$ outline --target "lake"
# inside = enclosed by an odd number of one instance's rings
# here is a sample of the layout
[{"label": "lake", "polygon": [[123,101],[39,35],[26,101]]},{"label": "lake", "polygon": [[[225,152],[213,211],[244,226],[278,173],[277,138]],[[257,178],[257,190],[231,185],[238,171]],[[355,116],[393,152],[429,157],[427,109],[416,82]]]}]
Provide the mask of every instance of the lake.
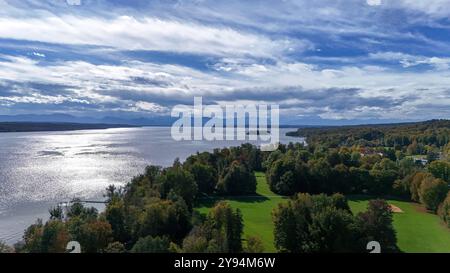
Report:
[{"label": "lake", "polygon": [[[106,187],[111,184],[122,185],[129,182],[131,178],[143,172],[145,166],[151,164],[165,166],[171,165],[176,157],[183,161],[186,157],[199,151],[211,151],[215,148],[231,146],[237,146],[247,141],[218,141],[214,142],[202,141],[174,141],[170,135],[170,127],[145,127],[141,128],[133,128],[52,132],[14,133],[0,133],[0,240],[12,244],[21,239],[24,229],[31,224],[38,218],[48,219],[48,209],[62,202],[77,198],[85,200],[103,200],[103,194]],[[286,137],[285,133],[296,129],[280,129],[280,143],[303,142],[301,138]]]}]

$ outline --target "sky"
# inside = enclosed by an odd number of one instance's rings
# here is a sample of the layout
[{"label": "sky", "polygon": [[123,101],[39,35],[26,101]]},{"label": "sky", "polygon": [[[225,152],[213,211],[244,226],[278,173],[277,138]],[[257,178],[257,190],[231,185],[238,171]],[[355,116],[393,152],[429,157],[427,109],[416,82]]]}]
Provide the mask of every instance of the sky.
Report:
[{"label": "sky", "polygon": [[335,124],[399,122],[450,117],[450,0],[325,0],[321,1],[299,0],[92,0],[0,0],[0,115],[39,114],[63,113],[78,116],[97,117],[110,116],[126,118],[168,116],[176,104],[192,105],[194,96],[202,96],[204,104],[279,104],[281,122],[288,124]]}]

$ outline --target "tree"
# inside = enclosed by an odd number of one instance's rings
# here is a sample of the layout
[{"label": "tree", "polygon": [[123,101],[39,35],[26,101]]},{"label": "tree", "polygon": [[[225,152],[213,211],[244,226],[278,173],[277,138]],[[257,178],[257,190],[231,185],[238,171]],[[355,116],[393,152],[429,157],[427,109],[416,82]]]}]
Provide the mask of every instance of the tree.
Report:
[{"label": "tree", "polygon": [[219,180],[217,187],[218,192],[222,194],[231,195],[254,194],[256,190],[256,179],[253,173],[249,170],[247,166],[243,164],[238,161],[233,161],[229,167],[224,171],[224,173]]},{"label": "tree", "polygon": [[[266,159],[262,164],[263,168],[267,171],[274,165],[274,162],[282,158],[285,155],[278,149],[269,154]],[[299,158],[302,159],[302,155],[299,154]],[[305,156],[305,163],[307,160],[307,156]]]},{"label": "tree", "polygon": [[396,161],[397,159],[397,158],[396,154],[395,149],[385,149],[385,152],[384,150],[385,155],[388,159],[392,161]]},{"label": "tree", "polygon": [[448,187],[448,183],[441,179],[435,179],[429,178],[422,181],[420,188],[419,194],[421,203],[423,203],[426,207],[428,209],[436,212],[439,206],[445,199],[449,190]]},{"label": "tree", "polygon": [[370,241],[376,241],[380,243],[384,252],[393,252],[397,251],[396,242],[397,244],[396,234],[395,230],[393,226],[393,218],[392,211],[388,203],[384,200],[377,199],[369,201],[368,208],[366,212],[361,213],[357,215],[358,223],[359,228],[360,226],[361,232],[365,238],[366,243]]},{"label": "tree", "polygon": [[63,210],[61,206],[57,206],[52,208],[49,210],[50,215],[50,219],[55,220],[62,220],[64,215]]},{"label": "tree", "polygon": [[295,176],[293,172],[291,171],[287,171],[280,177],[279,182],[276,188],[277,188],[277,191],[275,192],[286,195],[292,191],[292,189],[295,189]]},{"label": "tree", "polygon": [[349,170],[349,176],[350,192],[355,193],[362,193],[367,190],[368,186],[369,184],[370,186],[372,178],[370,175],[369,171],[363,168],[351,167]]},{"label": "tree", "polygon": [[411,200],[418,202],[420,202],[420,190],[422,182],[426,179],[433,179],[433,176],[429,173],[421,172],[417,172],[412,178],[412,180],[410,186]]},{"label": "tree", "polygon": [[160,166],[156,166],[150,165],[145,168],[145,178],[146,176],[149,180],[150,184],[153,184],[156,180],[159,175],[161,175],[161,168]]},{"label": "tree", "polygon": [[279,194],[284,195],[291,195],[298,192],[309,192],[308,170],[306,164],[300,159],[297,161],[292,153],[287,153],[274,162],[267,170],[266,175],[271,190]]},{"label": "tree", "polygon": [[105,214],[106,220],[110,223],[112,231],[113,238],[118,241],[124,242],[129,240],[130,236],[130,229],[127,223],[127,213],[123,199],[117,198],[112,198],[108,204],[105,210]]},{"label": "tree", "polygon": [[411,173],[403,178],[404,179],[398,179],[394,182],[393,187],[393,193],[398,196],[400,196],[404,198],[411,198],[411,188],[412,182],[414,178],[415,173]]},{"label": "tree", "polygon": [[313,160],[308,161],[309,176],[311,180],[310,185],[310,193],[332,193],[332,190],[328,187],[331,180],[332,174],[332,170],[330,165],[324,158],[320,158],[317,160],[313,159]]},{"label": "tree", "polygon": [[398,169],[396,163],[391,160],[387,158],[383,158],[380,162],[375,163],[375,164],[372,169],[375,170],[396,170]]},{"label": "tree", "polygon": [[333,252],[354,252],[361,249],[357,240],[356,240],[358,233],[354,224],[355,219],[349,211],[343,210],[332,206],[328,206],[314,212],[311,223],[309,225],[309,238],[307,246],[308,250],[307,252],[328,253]]},{"label": "tree", "polygon": [[354,252],[363,250],[359,240],[360,235],[355,225],[355,219],[352,215],[345,199],[342,195],[334,195],[330,197],[323,194],[312,196],[308,194],[298,194],[295,198],[285,203],[279,204],[277,208],[273,211],[275,244],[276,248],[281,252],[303,253],[320,252]]},{"label": "tree", "polygon": [[370,181],[372,182],[368,185],[368,192],[369,194],[378,195],[382,195],[389,194],[391,191],[394,183],[397,178],[397,172],[393,170],[389,169],[381,169],[381,170],[375,168],[369,172],[372,178]]},{"label": "tree", "polygon": [[196,195],[198,191],[198,187],[196,183],[192,174],[185,170],[180,166],[175,166],[165,170],[161,176],[159,176],[158,184],[160,185],[160,189],[162,197],[166,198],[170,192],[174,193],[182,197],[185,201],[187,205],[191,208]]},{"label": "tree", "polygon": [[405,177],[414,173],[416,168],[416,166],[414,160],[410,158],[404,158],[398,161],[399,169],[399,174],[401,177]]},{"label": "tree", "polygon": [[349,169],[346,165],[342,164],[339,164],[332,168],[333,176],[333,178],[330,184],[330,185],[332,192],[350,193],[352,189],[352,185],[350,179],[350,174]]},{"label": "tree", "polygon": [[41,244],[42,240],[43,226],[42,219],[38,219],[35,224],[31,225],[26,229],[24,234],[23,237],[24,244],[22,248],[24,252],[35,253],[41,252]]},{"label": "tree", "polygon": [[107,221],[96,220],[90,221],[85,223],[81,225],[81,231],[79,235],[78,235],[76,239],[80,244],[83,252],[90,253],[95,253],[100,252],[108,246],[113,240],[111,225]]},{"label": "tree", "polygon": [[160,236],[166,236],[170,239],[176,241],[181,241],[191,228],[190,221],[190,214],[186,205],[182,200],[175,202],[168,200],[160,200],[154,202],[146,207],[137,220],[137,237],[142,237],[151,236],[155,237]]},{"label": "tree", "polygon": [[264,251],[264,246],[262,241],[260,237],[256,236],[248,236],[246,240],[246,244],[244,250],[244,252],[249,253],[263,253]]},{"label": "tree", "polygon": [[434,177],[442,179],[447,182],[450,182],[450,164],[449,162],[441,161],[434,161],[428,166],[428,170]]},{"label": "tree", "polygon": [[189,169],[190,173],[193,175],[194,179],[197,183],[199,192],[208,194],[212,194],[215,188],[217,181],[217,177],[216,170],[211,166],[204,164],[203,164],[196,162]]},{"label": "tree", "polygon": [[236,253],[242,251],[242,244],[243,222],[242,215],[239,209],[233,210],[230,205],[226,202],[222,201],[222,202],[217,203],[215,207],[211,209],[208,215],[207,219],[206,224],[210,230],[211,238],[213,240],[218,244],[219,248],[224,250],[225,252]]},{"label": "tree", "polygon": [[15,252],[13,247],[8,246],[7,244],[1,241],[0,242],[0,253],[13,253]]},{"label": "tree", "polygon": [[79,199],[73,199],[72,202],[71,206],[68,207],[67,212],[67,216],[68,218],[79,217],[84,220],[91,219],[96,219],[98,216],[98,210],[92,207],[84,207],[84,206]]},{"label": "tree", "polygon": [[327,160],[329,164],[333,167],[337,165],[342,163],[340,155],[338,151],[337,150],[333,150],[327,154]]},{"label": "tree", "polygon": [[148,236],[147,237],[141,238],[137,241],[133,247],[132,246],[131,252],[136,253],[169,253],[170,241],[167,237],[163,237],[155,236],[157,237]]},{"label": "tree", "polygon": [[[266,175],[270,188],[274,192],[284,195],[292,194],[294,190],[291,184],[290,186],[283,186],[281,179],[282,175],[289,171],[287,169],[294,170],[294,162],[286,160],[286,155],[279,155],[277,159],[272,162],[267,166],[267,170]],[[273,157],[269,157],[268,160],[274,159]],[[287,181],[283,181],[284,184]],[[273,153],[276,154],[276,152]]]},{"label": "tree", "polygon": [[447,195],[447,196],[443,203],[439,206],[438,213],[438,214],[441,218],[447,225],[450,229],[450,191]]},{"label": "tree", "polygon": [[62,221],[56,220],[49,220],[43,227],[42,234],[40,242],[40,252],[49,253],[64,253],[66,250],[66,246],[69,241],[70,237],[65,225]]},{"label": "tree", "polygon": [[154,180],[159,180],[160,175],[156,178],[152,178],[145,175],[139,175],[141,176],[134,177],[131,182],[126,184],[121,193],[118,197],[122,199],[126,207],[133,206],[138,207],[142,207],[151,202],[155,199],[161,198],[162,193],[159,185]]},{"label": "tree", "polygon": [[[277,208],[273,210],[274,231],[275,247],[281,252],[300,252],[301,248],[300,244],[305,240],[307,235],[305,231],[307,227],[306,217],[309,212],[306,207],[303,207],[301,211],[305,212],[305,214],[295,214],[293,208],[294,202],[290,201],[286,203],[280,203]],[[305,204],[298,204],[297,206],[298,208]],[[299,230],[297,233],[297,228]]]}]

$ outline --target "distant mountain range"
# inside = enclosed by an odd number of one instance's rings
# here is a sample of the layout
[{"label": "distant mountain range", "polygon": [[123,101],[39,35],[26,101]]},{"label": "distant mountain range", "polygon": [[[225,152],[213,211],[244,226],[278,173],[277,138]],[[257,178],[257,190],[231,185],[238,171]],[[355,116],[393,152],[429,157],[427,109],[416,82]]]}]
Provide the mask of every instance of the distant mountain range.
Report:
[{"label": "distant mountain range", "polygon": [[119,128],[123,128],[134,127],[130,125],[114,124],[92,124],[80,123],[50,122],[0,122],[0,133],[9,132],[27,132],[50,131],[61,131],[84,130],[100,129]]},{"label": "distant mountain range", "polygon": [[63,123],[95,124],[119,124],[139,126],[164,126],[171,125],[176,119],[169,117],[136,118],[126,118],[112,117],[108,116],[99,118],[91,117],[82,117],[74,116],[67,114],[52,114],[44,115],[24,114],[22,115],[0,115],[0,122],[40,122]]},{"label": "distant mountain range", "polygon": [[[155,116],[147,118],[143,117],[135,117],[137,118],[129,117],[125,118],[108,116],[98,118],[92,117],[80,117],[67,114],[51,114],[45,115],[25,114],[20,115],[0,115],[0,122],[17,122],[60,123],[96,124],[107,124],[116,125],[120,124],[124,125],[141,126],[171,126],[179,118],[173,118],[169,116]],[[312,126],[294,125],[282,125],[281,128],[289,128],[310,127]],[[203,124],[210,120],[204,117]]]}]

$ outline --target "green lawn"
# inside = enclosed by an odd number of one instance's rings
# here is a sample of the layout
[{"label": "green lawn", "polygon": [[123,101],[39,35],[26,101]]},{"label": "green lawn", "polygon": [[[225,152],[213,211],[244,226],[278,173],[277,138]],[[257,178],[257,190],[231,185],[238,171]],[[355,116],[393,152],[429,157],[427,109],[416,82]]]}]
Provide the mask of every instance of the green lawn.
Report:
[{"label": "green lawn", "polygon": [[[450,252],[450,230],[442,224],[438,216],[424,211],[419,205],[409,202],[393,200],[388,200],[388,202],[402,209],[404,213],[394,213],[394,226],[397,232],[398,245],[401,250],[405,252],[424,252],[428,253],[441,252]],[[233,197],[223,198],[229,202],[232,207],[241,209],[244,221],[244,238],[247,235],[258,235],[263,241],[266,252],[275,252],[273,230],[273,224],[271,216],[272,210],[285,198],[274,193],[270,190],[265,178],[264,173],[256,173],[257,183],[257,195],[253,196]],[[349,198],[349,204],[352,210],[355,214],[366,210],[369,198],[362,196],[353,196]],[[199,204],[197,208],[201,213],[208,213],[209,209],[214,206],[218,199],[203,199]]]},{"label": "green lawn", "polygon": [[[273,208],[285,198],[272,192],[269,187],[266,181],[264,173],[256,172],[257,184],[257,195],[245,197],[231,197],[226,199],[233,208],[238,208],[242,211],[244,222],[244,238],[248,235],[258,235],[263,241],[266,252],[276,252],[273,242],[274,241],[273,226],[271,214]],[[213,207],[217,200],[207,199],[203,199],[198,207],[198,210],[203,213],[207,213],[211,207]]]},{"label": "green lawn", "polygon": [[[394,213],[394,226],[397,232],[398,245],[401,250],[408,253],[422,252],[429,253],[438,253],[443,252],[450,253],[450,230],[444,226],[442,222],[438,216],[424,211],[422,207],[417,204],[403,201],[392,200],[388,200],[389,203],[398,207],[404,212],[402,213]],[[368,197],[358,197],[350,197],[349,204],[352,210],[355,214],[366,210],[368,201]]]}]

